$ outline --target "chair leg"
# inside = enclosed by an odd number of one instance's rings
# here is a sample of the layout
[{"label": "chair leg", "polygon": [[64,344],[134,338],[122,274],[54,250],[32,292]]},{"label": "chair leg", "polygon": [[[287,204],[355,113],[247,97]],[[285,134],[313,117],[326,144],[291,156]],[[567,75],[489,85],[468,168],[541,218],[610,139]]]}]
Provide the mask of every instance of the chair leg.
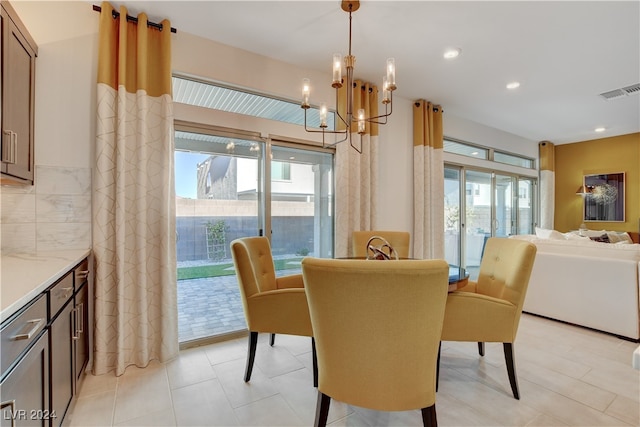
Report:
[{"label": "chair leg", "polygon": [[271,333],[270,338],[270,346],[274,346],[275,340],[275,333]]},{"label": "chair leg", "polygon": [[423,424],[426,427],[437,427],[437,419],[435,403],[432,406],[421,409]]},{"label": "chair leg", "polygon": [[439,379],[439,367],[440,363],[441,347],[441,342],[439,342],[438,352],[437,356],[436,375],[436,392],[438,391]]},{"label": "chair leg", "polygon": [[317,359],[317,355],[314,336],[313,338],[312,336],[312,353],[313,375],[313,381],[314,387],[318,388],[318,372]]},{"label": "chair leg", "polygon": [[258,336],[258,332],[250,331],[249,339],[248,344],[248,349],[246,369],[245,372],[244,381],[247,382],[250,380],[253,366],[254,362],[257,344]]},{"label": "chair leg", "polygon": [[506,364],[510,383],[513,394],[515,399],[520,400],[519,392],[517,380],[515,370],[515,365],[513,351],[513,343],[503,343]]},{"label": "chair leg", "polygon": [[318,395],[317,402],[315,418],[314,423],[314,427],[325,427],[327,423],[328,415],[330,404],[331,398],[318,390]]},{"label": "chair leg", "polygon": [[478,349],[480,356],[484,356],[485,354],[485,343],[483,342],[478,342]]}]

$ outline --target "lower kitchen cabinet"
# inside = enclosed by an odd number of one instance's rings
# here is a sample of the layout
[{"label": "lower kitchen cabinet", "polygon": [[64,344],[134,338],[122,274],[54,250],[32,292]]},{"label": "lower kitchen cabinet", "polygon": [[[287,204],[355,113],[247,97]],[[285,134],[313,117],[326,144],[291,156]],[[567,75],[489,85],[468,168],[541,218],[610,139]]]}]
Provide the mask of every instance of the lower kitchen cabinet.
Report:
[{"label": "lower kitchen cabinet", "polygon": [[89,359],[89,341],[88,336],[89,314],[89,286],[86,280],[76,292],[75,299],[75,323],[73,339],[73,356],[75,368],[74,390],[74,394],[78,393],[78,388]]},{"label": "lower kitchen cabinet", "polygon": [[45,330],[33,345],[6,376],[0,385],[1,395],[2,416],[0,422],[0,426],[49,426],[50,420],[57,416],[49,410],[49,333]]},{"label": "lower kitchen cabinet", "polygon": [[59,416],[52,422],[51,427],[57,427],[61,425],[73,398],[77,393],[89,357],[88,336],[86,328],[89,323],[88,316],[89,296],[88,271],[88,259],[85,259],[55,285],[49,289],[49,300],[51,320],[50,325],[51,409]]},{"label": "lower kitchen cabinet", "polygon": [[89,319],[90,289],[88,259],[85,259],[3,323],[0,330],[2,356],[0,360],[1,376],[0,389],[1,413],[0,426],[35,426],[58,427],[62,425],[74,397],[78,392],[89,357]]},{"label": "lower kitchen cabinet", "polygon": [[72,342],[74,305],[72,298],[53,321],[50,326],[51,378],[51,410],[56,413],[57,417],[52,424],[52,426],[59,426],[61,423],[73,396],[74,372],[72,364]]}]

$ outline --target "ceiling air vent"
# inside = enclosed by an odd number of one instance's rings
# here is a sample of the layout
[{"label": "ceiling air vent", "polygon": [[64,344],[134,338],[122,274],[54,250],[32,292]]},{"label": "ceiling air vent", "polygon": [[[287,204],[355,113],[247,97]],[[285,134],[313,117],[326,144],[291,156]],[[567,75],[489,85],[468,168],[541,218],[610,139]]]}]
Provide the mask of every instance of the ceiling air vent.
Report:
[{"label": "ceiling air vent", "polygon": [[599,96],[608,101],[614,99],[626,96],[640,93],[640,83],[629,86],[602,93]]}]

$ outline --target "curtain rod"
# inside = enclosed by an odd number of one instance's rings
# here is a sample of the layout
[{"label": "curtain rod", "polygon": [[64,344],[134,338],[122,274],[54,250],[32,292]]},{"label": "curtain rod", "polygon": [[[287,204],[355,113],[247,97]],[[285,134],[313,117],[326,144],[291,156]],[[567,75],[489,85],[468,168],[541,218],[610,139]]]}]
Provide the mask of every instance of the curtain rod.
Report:
[{"label": "curtain rod", "polygon": [[[149,21],[148,20],[147,25],[158,29],[161,30],[163,29],[163,25]],[[127,14],[126,18],[129,22],[130,21],[137,23],[138,19],[135,17],[128,15]],[[93,5],[93,10],[99,12],[101,12],[101,7],[96,5]],[[114,10],[113,13],[113,17],[116,18],[120,16],[120,13]],[[175,28],[171,27],[171,32],[173,33],[177,33],[177,30]]]}]

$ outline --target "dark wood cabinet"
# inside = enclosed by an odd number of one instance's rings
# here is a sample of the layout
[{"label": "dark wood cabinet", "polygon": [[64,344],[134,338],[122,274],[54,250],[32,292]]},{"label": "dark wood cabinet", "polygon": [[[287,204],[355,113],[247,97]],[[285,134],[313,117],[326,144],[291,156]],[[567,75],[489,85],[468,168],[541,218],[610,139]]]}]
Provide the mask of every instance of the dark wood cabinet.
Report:
[{"label": "dark wood cabinet", "polygon": [[38,426],[57,427],[61,426],[83,379],[83,374],[90,357],[90,286],[89,258],[85,258],[78,264],[71,268],[59,279],[0,325],[0,346],[1,350],[0,365],[0,426]]},{"label": "dark wood cabinet", "polygon": [[33,184],[34,178],[34,138],[35,70],[37,51],[37,46],[14,10],[8,2],[4,1],[1,3],[2,59],[2,76],[0,84],[1,109],[0,113],[1,131],[0,170],[2,183],[9,181],[28,184]]},{"label": "dark wood cabinet", "polygon": [[46,326],[47,314],[46,297],[41,295],[35,299],[2,324],[0,331],[2,346],[2,367],[0,387],[1,426],[49,426],[51,416],[49,399],[50,393],[49,336]]},{"label": "dark wood cabinet", "polygon": [[60,426],[73,396],[74,373],[72,367],[72,346],[73,320],[74,308],[72,299],[67,301],[67,303],[52,322],[50,327],[51,377],[51,411],[56,413],[57,418],[52,422],[52,426]]},{"label": "dark wood cabinet", "polygon": [[55,415],[49,411],[49,388],[48,333],[45,331],[12,371],[2,382],[1,388],[2,394],[2,416],[0,422],[0,426],[49,426],[50,421]]},{"label": "dark wood cabinet", "polygon": [[74,394],[77,394],[79,385],[82,380],[83,375],[89,359],[89,345],[88,332],[89,318],[88,314],[89,310],[89,285],[85,278],[85,280],[75,294],[75,327],[73,339],[74,341],[73,356],[74,362]]},{"label": "dark wood cabinet", "polygon": [[89,323],[88,314],[89,303],[88,266],[88,259],[85,259],[65,276],[49,289],[49,312],[51,316],[50,330],[51,374],[51,410],[56,412],[57,418],[53,420],[51,426],[56,427],[61,425],[74,396],[77,394],[84,370],[88,362],[89,354],[89,346],[87,328]]}]

